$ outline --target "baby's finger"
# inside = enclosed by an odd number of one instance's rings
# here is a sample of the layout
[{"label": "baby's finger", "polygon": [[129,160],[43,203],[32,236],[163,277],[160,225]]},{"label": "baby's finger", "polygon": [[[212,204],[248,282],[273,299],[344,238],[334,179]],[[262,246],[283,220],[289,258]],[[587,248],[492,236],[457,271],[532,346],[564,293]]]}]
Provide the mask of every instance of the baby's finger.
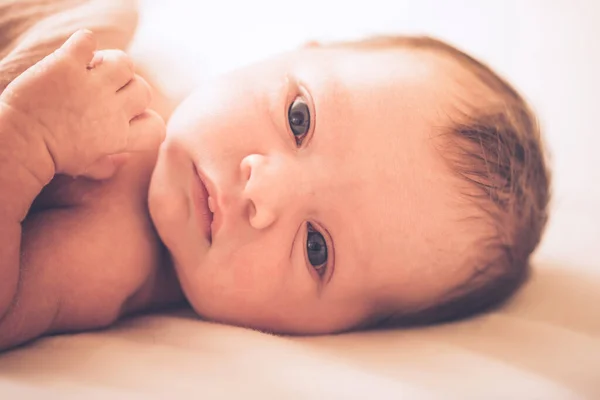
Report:
[{"label": "baby's finger", "polygon": [[124,87],[117,92],[122,102],[124,111],[131,119],[142,113],[150,104],[152,96],[150,87],[144,79],[137,75],[135,75],[133,79]]},{"label": "baby's finger", "polygon": [[93,33],[88,30],[79,30],[69,37],[69,39],[56,51],[66,53],[71,55],[84,65],[90,62],[93,56],[97,46],[97,42]]},{"label": "baby's finger", "polygon": [[128,55],[124,52],[120,50],[100,50],[94,55],[93,68],[90,72],[102,76],[106,81],[106,83],[116,90],[118,90],[127,84],[134,76],[134,64]]},{"label": "baby's finger", "polygon": [[127,148],[123,151],[145,151],[157,149],[164,139],[166,130],[164,120],[154,110],[147,110],[130,121],[130,127]]}]

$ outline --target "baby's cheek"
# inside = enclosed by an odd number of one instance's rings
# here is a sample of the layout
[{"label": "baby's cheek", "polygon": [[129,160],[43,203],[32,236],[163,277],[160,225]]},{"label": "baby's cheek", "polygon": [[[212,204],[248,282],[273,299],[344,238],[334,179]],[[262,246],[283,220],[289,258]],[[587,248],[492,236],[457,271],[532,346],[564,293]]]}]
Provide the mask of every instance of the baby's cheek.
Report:
[{"label": "baby's cheek", "polygon": [[254,286],[254,277],[248,265],[244,260],[249,258],[240,255],[241,251],[225,251],[225,249],[211,249],[205,261],[198,266],[200,283],[198,281],[197,290],[201,290],[201,288],[215,296],[224,296],[229,297],[236,296],[236,292],[244,291]]},{"label": "baby's cheek", "polygon": [[245,259],[228,266],[230,277],[229,281],[232,287],[229,289],[233,296],[243,302],[262,303],[272,296],[273,289],[273,285],[275,278],[274,274],[269,270],[268,265],[260,263],[250,259]]},{"label": "baby's cheek", "polygon": [[265,268],[258,262],[254,259],[250,257],[242,257],[237,259],[228,266],[231,276],[231,282],[237,292],[244,292],[246,296],[250,295],[255,296],[265,290],[265,284],[268,279],[268,274]]}]

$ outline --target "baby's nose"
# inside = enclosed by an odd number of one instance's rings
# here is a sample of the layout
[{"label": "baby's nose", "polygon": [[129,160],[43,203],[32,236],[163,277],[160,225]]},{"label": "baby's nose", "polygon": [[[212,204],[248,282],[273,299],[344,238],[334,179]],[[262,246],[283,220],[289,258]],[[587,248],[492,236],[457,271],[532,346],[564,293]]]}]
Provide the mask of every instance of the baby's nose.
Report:
[{"label": "baby's nose", "polygon": [[240,169],[244,188],[242,194],[250,224],[254,229],[265,229],[272,225],[291,204],[295,192],[293,179],[293,175],[283,159],[273,155],[252,154],[243,158],[240,165]]}]

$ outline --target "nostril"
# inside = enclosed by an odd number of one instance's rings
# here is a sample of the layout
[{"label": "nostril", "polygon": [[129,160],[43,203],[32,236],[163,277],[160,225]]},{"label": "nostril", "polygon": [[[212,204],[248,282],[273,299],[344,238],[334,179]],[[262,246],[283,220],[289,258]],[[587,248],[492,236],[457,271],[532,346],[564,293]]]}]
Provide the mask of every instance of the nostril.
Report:
[{"label": "nostril", "polygon": [[251,163],[249,157],[245,157],[242,161],[240,165],[241,175],[243,182],[247,182],[250,178],[251,174]]},{"label": "nostril", "polygon": [[257,213],[256,207],[253,201],[249,200],[248,203],[247,209],[248,215],[249,220],[251,221],[256,217],[256,213]]},{"label": "nostril", "polygon": [[256,229],[263,229],[267,228],[273,224],[275,220],[275,216],[271,210],[263,208],[259,210],[253,208],[254,211],[252,215],[249,220],[252,227]]}]

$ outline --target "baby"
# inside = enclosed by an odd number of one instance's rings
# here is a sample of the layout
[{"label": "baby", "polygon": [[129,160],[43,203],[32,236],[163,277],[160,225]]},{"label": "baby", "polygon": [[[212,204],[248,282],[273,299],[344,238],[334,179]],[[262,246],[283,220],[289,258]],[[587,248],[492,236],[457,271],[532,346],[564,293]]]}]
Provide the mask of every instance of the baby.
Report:
[{"label": "baby", "polygon": [[515,291],[527,276],[529,256],[537,246],[547,218],[549,180],[537,122],[523,99],[488,67],[448,45],[434,39],[418,37],[375,38],[359,42],[310,46],[227,74],[191,94],[171,116],[164,141],[162,120],[149,109],[149,89],[122,51],[96,51],[92,33],[79,30],[61,48],[14,80],[0,97],[0,241],[0,349],[11,347],[45,334],[102,328],[122,316],[188,302],[204,319],[279,333],[316,334],[374,327],[441,322],[468,316],[498,304]]}]

